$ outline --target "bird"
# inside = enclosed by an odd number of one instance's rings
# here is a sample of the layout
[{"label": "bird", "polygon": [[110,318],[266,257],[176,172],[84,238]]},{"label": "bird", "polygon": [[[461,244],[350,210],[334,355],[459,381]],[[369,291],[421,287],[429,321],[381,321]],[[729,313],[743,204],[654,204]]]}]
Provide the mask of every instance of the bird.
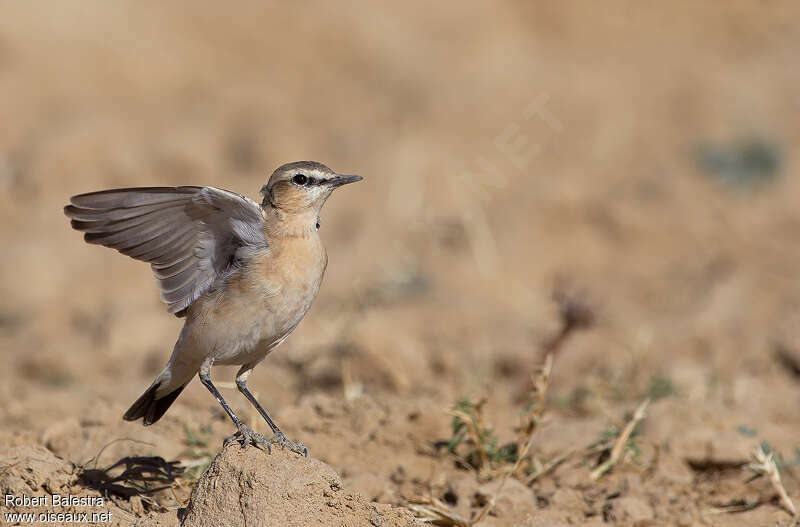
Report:
[{"label": "bird", "polygon": [[[225,442],[239,442],[242,448],[251,445],[270,451],[270,444],[307,456],[307,449],[302,443],[288,440],[245,385],[254,368],[296,328],[316,299],[327,264],[327,254],[319,235],[321,208],[337,187],[363,180],[361,176],[339,174],[317,161],[299,161],[279,166],[261,189],[262,203],[227,190],[208,186],[147,187],[104,190],[73,196],[64,211],[74,229],[84,232],[84,241],[112,248],[135,259],[149,263],[168,313],[186,319],[166,366],[123,416],[126,421],[140,420],[147,427],[160,419],[195,375],[220,404],[237,429]],[[267,423],[273,434],[269,439],[244,424],[210,380],[213,365],[239,365],[235,385]]]}]

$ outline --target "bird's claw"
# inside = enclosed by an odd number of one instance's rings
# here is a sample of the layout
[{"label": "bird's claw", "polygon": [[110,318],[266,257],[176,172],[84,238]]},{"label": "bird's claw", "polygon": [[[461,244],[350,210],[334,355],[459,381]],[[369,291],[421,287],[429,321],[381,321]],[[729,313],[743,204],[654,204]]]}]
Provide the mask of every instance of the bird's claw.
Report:
[{"label": "bird's claw", "polygon": [[267,440],[265,437],[246,426],[247,425],[241,424],[235,433],[225,439],[223,443],[225,447],[234,442],[239,442],[242,448],[244,448],[249,445],[252,445],[256,447],[263,447],[269,454],[271,451],[271,440]]},{"label": "bird's claw", "polygon": [[295,453],[308,457],[308,452],[306,447],[300,442],[289,441],[281,431],[277,431],[268,441],[273,444],[279,445],[282,448],[286,448]]}]

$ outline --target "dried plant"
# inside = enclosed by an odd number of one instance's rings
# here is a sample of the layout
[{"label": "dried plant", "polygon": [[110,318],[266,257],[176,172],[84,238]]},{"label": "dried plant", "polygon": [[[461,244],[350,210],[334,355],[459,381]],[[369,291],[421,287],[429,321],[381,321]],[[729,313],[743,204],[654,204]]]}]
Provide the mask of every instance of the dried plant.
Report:
[{"label": "dried plant", "polygon": [[631,449],[629,442],[638,424],[645,416],[645,412],[650,402],[650,398],[645,398],[636,409],[631,419],[617,437],[611,449],[609,458],[590,473],[590,479],[594,481],[601,477],[622,459],[624,452]]},{"label": "dried plant", "polygon": [[435,498],[427,498],[415,497],[408,500],[407,507],[415,513],[425,523],[429,523],[441,527],[472,527],[473,523],[450,510],[446,504]]},{"label": "dried plant", "polygon": [[540,419],[544,412],[545,398],[551,375],[553,359],[552,354],[548,354],[540,372],[533,380],[533,399],[531,403],[531,409],[527,414],[528,424],[524,431],[524,436],[520,436],[520,442],[524,437],[524,443],[512,469],[505,474],[497,490],[473,521],[472,525],[478,524],[489,513],[494,506],[498,495],[500,495],[509,477],[519,473],[523,460],[527,460],[532,446],[535,432]]},{"label": "dried plant", "polygon": [[783,486],[778,468],[774,458],[774,452],[765,450],[763,443],[757,447],[752,454],[755,462],[749,464],[748,468],[760,475],[767,476],[772,486],[779,496],[780,501],[784,508],[791,513],[793,517],[798,518],[798,513],[791,499]]},{"label": "dried plant", "polygon": [[477,402],[465,398],[460,400],[450,409],[449,413],[452,417],[451,426],[451,437],[447,444],[448,452],[454,455],[464,463],[476,469],[482,477],[488,478],[489,474],[496,465],[515,461],[517,457],[517,445],[513,443],[500,446],[492,428],[485,421],[483,417],[483,407],[487,401],[484,397]]},{"label": "dried plant", "polygon": [[485,398],[475,402],[465,399],[458,401],[449,412],[452,417],[452,435],[448,443],[448,451],[462,461],[477,470],[479,478],[491,479],[503,476],[495,493],[473,519],[466,520],[451,512],[446,504],[434,498],[409,501],[409,507],[425,521],[437,525],[471,527],[481,522],[492,510],[508,479],[512,476],[530,481],[528,474],[538,471],[538,477],[560,464],[566,457],[552,461],[545,467],[535,462],[530,455],[535,435],[545,410],[546,396],[550,381],[553,362],[552,354],[548,354],[542,368],[532,378],[528,401],[523,414],[516,441],[499,447],[492,429],[484,422],[483,409],[486,402]]}]

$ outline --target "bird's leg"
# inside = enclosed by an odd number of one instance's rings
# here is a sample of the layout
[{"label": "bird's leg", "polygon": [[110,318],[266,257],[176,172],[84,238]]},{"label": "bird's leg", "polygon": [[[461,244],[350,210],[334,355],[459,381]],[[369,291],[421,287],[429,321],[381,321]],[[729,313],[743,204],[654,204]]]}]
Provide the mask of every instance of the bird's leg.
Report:
[{"label": "bird's leg", "polygon": [[210,371],[213,364],[213,359],[208,359],[202,364],[198,375],[203,385],[209,390],[226,412],[237,428],[237,432],[225,439],[224,446],[237,439],[243,448],[251,444],[256,447],[261,446],[265,448],[268,452],[271,450],[269,441],[265,438],[245,425],[234,413],[216,388],[212,383],[210,377]]},{"label": "bird's leg", "polygon": [[267,423],[273,432],[273,436],[268,441],[271,443],[277,444],[283,448],[287,448],[296,453],[301,454],[307,457],[307,448],[301,443],[288,440],[278,427],[272,420],[256,399],[246,387],[246,381],[253,369],[253,365],[244,365],[237,374],[236,379],[236,384],[239,390],[257,410]]}]

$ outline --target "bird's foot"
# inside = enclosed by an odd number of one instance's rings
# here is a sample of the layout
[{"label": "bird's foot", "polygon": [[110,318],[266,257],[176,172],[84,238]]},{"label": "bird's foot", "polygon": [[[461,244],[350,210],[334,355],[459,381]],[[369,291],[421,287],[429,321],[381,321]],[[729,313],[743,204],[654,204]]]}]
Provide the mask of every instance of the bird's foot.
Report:
[{"label": "bird's foot", "polygon": [[270,443],[278,445],[282,448],[286,448],[295,453],[308,457],[307,448],[302,443],[291,441],[285,437],[285,436],[281,431],[277,431],[269,440]]},{"label": "bird's foot", "polygon": [[244,448],[249,445],[252,445],[258,448],[260,447],[264,449],[269,453],[271,450],[270,444],[272,441],[267,439],[263,436],[243,424],[240,424],[236,433],[233,434],[225,439],[223,445],[227,446],[233,442],[239,442],[242,448]]}]

